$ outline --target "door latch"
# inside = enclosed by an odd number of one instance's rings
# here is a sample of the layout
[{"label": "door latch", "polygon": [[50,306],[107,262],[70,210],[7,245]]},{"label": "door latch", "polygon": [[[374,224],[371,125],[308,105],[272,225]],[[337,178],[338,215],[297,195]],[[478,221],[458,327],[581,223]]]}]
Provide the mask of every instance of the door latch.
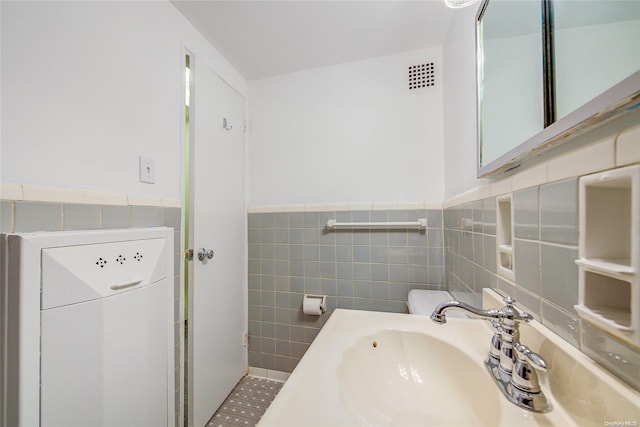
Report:
[{"label": "door latch", "polygon": [[191,261],[193,260],[194,250],[192,249],[189,249],[185,250],[185,258],[187,261]]}]

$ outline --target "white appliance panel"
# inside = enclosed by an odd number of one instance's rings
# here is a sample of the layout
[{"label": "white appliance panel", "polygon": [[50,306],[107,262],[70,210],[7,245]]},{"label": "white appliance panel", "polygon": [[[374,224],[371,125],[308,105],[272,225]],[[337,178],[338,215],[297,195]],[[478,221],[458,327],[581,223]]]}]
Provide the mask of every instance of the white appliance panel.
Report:
[{"label": "white appliance panel", "polygon": [[42,311],[41,352],[41,427],[76,426],[162,426],[167,424],[167,365],[168,361],[167,334],[173,332],[164,327],[169,319],[166,301],[169,291],[167,278],[155,284],[103,299]]},{"label": "white appliance panel", "polygon": [[[4,323],[0,364],[0,427],[58,426],[87,426],[110,427],[131,426],[150,427],[174,425],[175,419],[175,365],[173,268],[174,264],[173,243],[174,232],[171,228],[158,227],[143,229],[102,230],[9,234],[2,235],[0,253],[4,274],[0,278],[0,316]],[[107,264],[98,262],[101,256]]]},{"label": "white appliance panel", "polygon": [[166,239],[150,239],[42,249],[42,309],[46,309],[94,299],[132,290],[133,288],[145,286],[167,276],[167,265],[164,261],[166,257]]}]

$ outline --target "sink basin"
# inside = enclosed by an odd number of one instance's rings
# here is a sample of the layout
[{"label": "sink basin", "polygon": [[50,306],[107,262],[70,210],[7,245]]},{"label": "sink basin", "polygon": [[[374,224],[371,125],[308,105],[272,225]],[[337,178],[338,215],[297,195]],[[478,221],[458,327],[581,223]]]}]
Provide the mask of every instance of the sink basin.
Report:
[{"label": "sink basin", "polygon": [[344,352],[337,371],[337,380],[342,401],[348,410],[357,415],[362,425],[390,425],[405,426],[418,424],[431,426],[452,425],[499,425],[500,403],[499,394],[492,392],[478,392],[482,390],[494,391],[495,386],[481,362],[474,360],[452,345],[436,337],[418,331],[384,330],[358,338],[353,345]]},{"label": "sink basin", "polygon": [[[260,421],[259,427],[351,427],[362,426],[445,427],[475,426],[498,427],[572,427],[614,425],[612,420],[629,420],[628,426],[636,421],[640,412],[640,394],[605,372],[583,354],[535,321],[521,327],[521,339],[548,360],[551,369],[540,377],[541,385],[553,408],[549,413],[535,413],[519,408],[502,395],[483,363],[487,355],[493,330],[487,321],[449,318],[446,325],[436,325],[426,316],[336,309]],[[485,291],[489,308],[501,307],[501,298]]]}]

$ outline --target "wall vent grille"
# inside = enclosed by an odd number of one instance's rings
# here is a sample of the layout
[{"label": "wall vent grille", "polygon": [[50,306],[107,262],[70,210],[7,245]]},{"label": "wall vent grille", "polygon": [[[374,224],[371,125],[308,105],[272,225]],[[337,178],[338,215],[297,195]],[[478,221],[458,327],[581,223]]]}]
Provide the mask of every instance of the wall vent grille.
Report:
[{"label": "wall vent grille", "polygon": [[434,62],[408,66],[408,74],[409,90],[412,91],[418,89],[422,89],[435,86],[435,71]]}]

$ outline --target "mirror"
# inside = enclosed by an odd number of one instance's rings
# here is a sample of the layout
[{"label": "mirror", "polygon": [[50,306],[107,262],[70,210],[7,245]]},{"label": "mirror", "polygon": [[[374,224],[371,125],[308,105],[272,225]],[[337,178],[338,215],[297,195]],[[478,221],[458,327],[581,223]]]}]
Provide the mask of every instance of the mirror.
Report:
[{"label": "mirror", "polygon": [[564,117],[607,89],[628,77],[640,68],[640,1],[555,1],[553,5],[554,19],[554,44],[556,100],[556,113],[558,118]]},{"label": "mirror", "polygon": [[478,151],[478,178],[515,168],[531,156],[566,142],[585,131],[605,124],[610,127],[621,126],[629,116],[640,119],[640,78],[640,1],[588,0],[530,0],[524,1],[484,0],[477,17]]},{"label": "mirror", "polygon": [[479,75],[480,131],[481,148],[479,153],[482,165],[490,163],[542,130],[544,126],[543,92],[542,29],[540,22],[541,11],[539,2],[530,1],[508,2],[498,0],[485,9],[479,27]]}]

